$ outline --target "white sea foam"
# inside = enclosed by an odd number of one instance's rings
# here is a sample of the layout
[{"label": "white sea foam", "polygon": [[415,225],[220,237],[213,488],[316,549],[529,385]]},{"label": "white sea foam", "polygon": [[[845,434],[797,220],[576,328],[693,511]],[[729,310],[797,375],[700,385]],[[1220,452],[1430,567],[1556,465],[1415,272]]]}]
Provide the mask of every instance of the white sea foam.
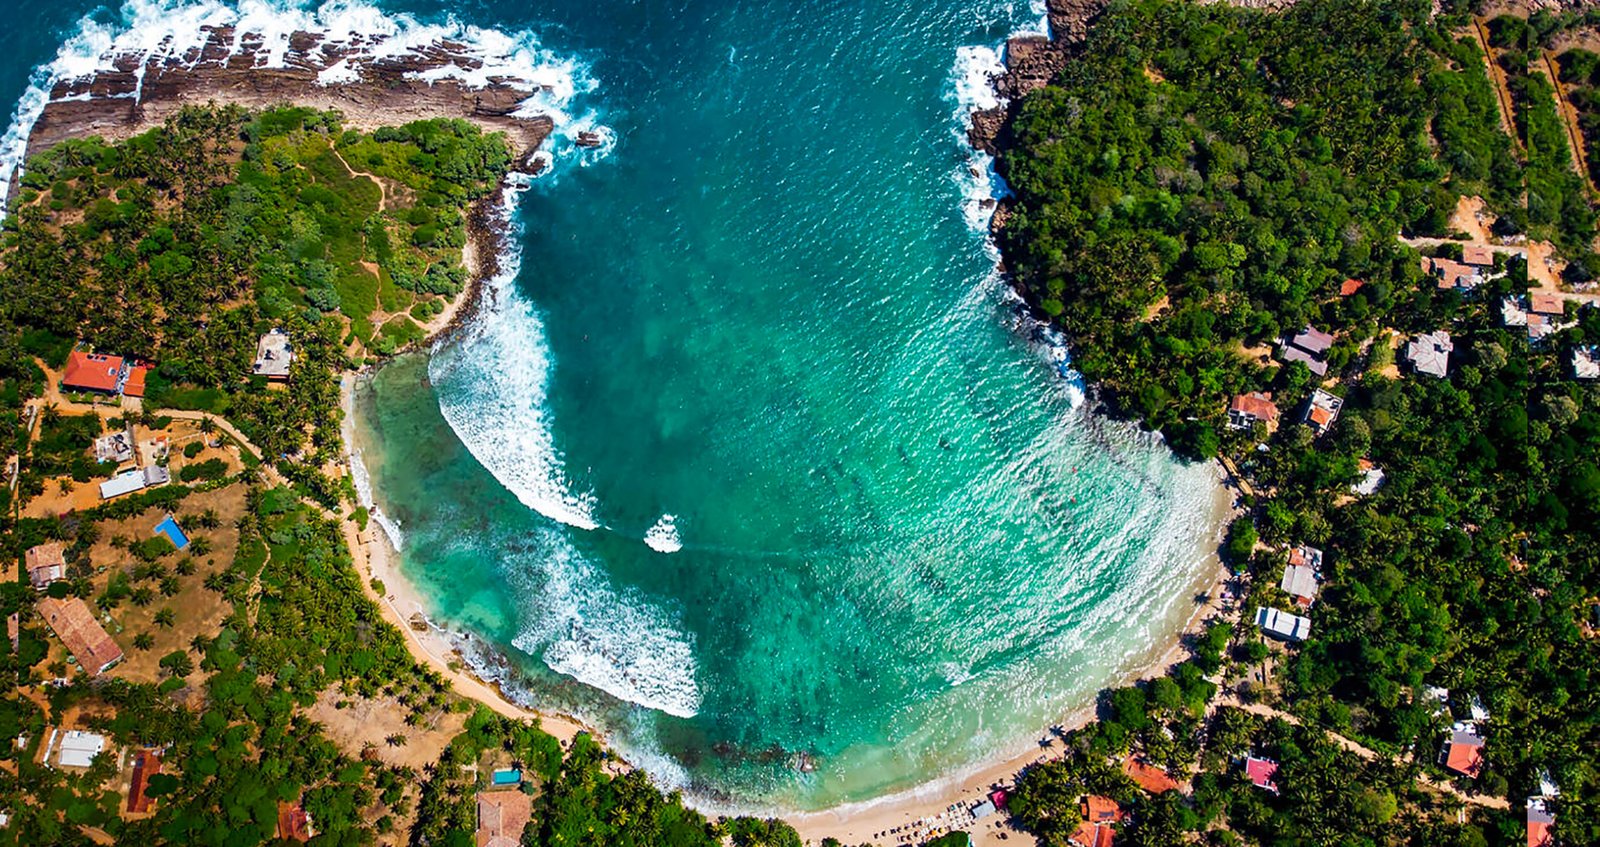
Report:
[{"label": "white sea foam", "polygon": [[405,14],[386,12],[364,0],[331,0],[317,7],[294,0],[242,0],[233,6],[218,0],[127,0],[110,21],[86,15],[49,63],[35,70],[0,142],[0,205],[5,201],[12,176],[22,162],[29,136],[56,83],[86,79],[112,68],[115,57],[140,59],[134,99],[142,94],[143,76],[152,61],[195,64],[212,28],[234,26],[232,53],[253,55],[256,67],[283,67],[295,32],[321,33],[324,46],[338,46],[340,59],[316,49],[302,59],[309,62],[330,61],[318,74],[320,84],[335,85],[358,81],[363,63],[406,55],[446,40],[474,67],[446,66],[411,75],[429,83],[448,78],[472,88],[498,84],[528,94],[515,113],[519,116],[547,115],[555,122],[553,159],[575,159],[580,165],[603,158],[610,148],[573,149],[577,131],[603,129],[594,110],[573,117],[576,100],[598,86],[582,62],[547,50],[530,31],[506,32],[462,24],[452,17],[442,22],[424,22]]},{"label": "white sea foam", "polygon": [[657,552],[666,553],[672,553],[681,550],[682,544],[676,522],[676,516],[669,514],[663,514],[658,520],[646,533],[643,540],[646,545]]},{"label": "white sea foam", "polygon": [[512,644],[519,649],[542,658],[548,667],[622,700],[679,717],[693,717],[701,703],[692,637],[680,631],[667,612],[636,593],[616,591],[602,572],[580,554],[561,531],[552,529],[541,533],[541,550],[535,554],[508,554],[506,562],[508,578],[520,583],[528,600],[527,619]]},{"label": "white sea foam", "polygon": [[504,238],[499,273],[485,283],[480,294],[480,313],[453,342],[438,346],[429,362],[429,377],[438,388],[441,412],[464,446],[503,485],[525,505],[547,517],[581,529],[597,529],[594,494],[574,489],[554,442],[546,401],[552,359],[542,319],[533,305],[515,291],[514,281],[520,268],[520,239],[514,232]]},{"label": "white sea foam", "polygon": [[1005,71],[999,47],[963,46],[958,49],[947,87],[947,98],[953,102],[953,131],[962,149],[967,152],[966,160],[952,176],[961,189],[963,217],[971,231],[987,234],[997,202],[1009,194],[1009,190],[995,169],[993,157],[968,145],[967,138],[975,112],[1003,107],[1007,103],[995,90],[993,81]]}]

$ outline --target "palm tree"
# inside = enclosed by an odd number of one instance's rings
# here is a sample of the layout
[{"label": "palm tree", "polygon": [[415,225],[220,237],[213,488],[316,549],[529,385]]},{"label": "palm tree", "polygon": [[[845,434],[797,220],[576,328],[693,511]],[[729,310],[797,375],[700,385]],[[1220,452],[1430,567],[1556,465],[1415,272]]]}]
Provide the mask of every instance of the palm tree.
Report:
[{"label": "palm tree", "polygon": [[403,733],[395,733],[386,737],[385,741],[389,746],[396,747],[406,746],[407,738]]}]

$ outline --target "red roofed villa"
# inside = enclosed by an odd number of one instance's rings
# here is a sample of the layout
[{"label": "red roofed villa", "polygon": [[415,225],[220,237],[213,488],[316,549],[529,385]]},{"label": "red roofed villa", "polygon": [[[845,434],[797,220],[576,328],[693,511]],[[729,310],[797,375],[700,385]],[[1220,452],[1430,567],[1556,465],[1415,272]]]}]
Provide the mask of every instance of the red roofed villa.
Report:
[{"label": "red roofed villa", "polygon": [[1096,795],[1089,795],[1084,799],[1082,808],[1084,820],[1069,840],[1084,847],[1111,847],[1115,834],[1114,825],[1123,820],[1125,816],[1120,806],[1112,799]]},{"label": "red roofed villa", "polygon": [[97,676],[123,658],[123,651],[99,623],[86,603],[79,597],[61,599],[45,596],[37,601],[38,610],[85,672],[92,676]]},{"label": "red roofed villa", "polygon": [[1167,791],[1180,789],[1181,785],[1163,769],[1146,763],[1131,755],[1124,760],[1123,770],[1143,790],[1152,794],[1159,794]]},{"label": "red roofed villa", "polygon": [[1483,267],[1492,267],[1494,263],[1494,252],[1488,245],[1470,244],[1463,244],[1462,249],[1462,260],[1464,264]]},{"label": "red roofed villa", "polygon": [[1343,281],[1341,285],[1339,293],[1341,297],[1349,297],[1359,292],[1365,285],[1365,281],[1350,278]]},{"label": "red roofed villa", "polygon": [[1254,786],[1267,790],[1274,794],[1279,794],[1279,785],[1274,781],[1280,765],[1272,760],[1252,756],[1247,758],[1245,766],[1245,774]]},{"label": "red roofed villa", "polygon": [[124,361],[122,357],[74,350],[68,358],[61,381],[63,388],[82,391],[90,391],[111,394],[115,393],[121,380]]},{"label": "red roofed villa", "polygon": [[476,847],[518,847],[521,843],[522,832],[531,819],[531,797],[518,790],[503,790],[488,792],[480,792],[477,797],[478,824],[475,836]]},{"label": "red roofed villa", "polygon": [[149,777],[161,773],[162,763],[160,756],[153,751],[141,749],[135,752],[126,811],[133,814],[142,814],[148,812],[154,803],[154,799],[146,795]]},{"label": "red roofed villa", "polygon": [[1526,812],[1526,847],[1552,847],[1555,843],[1551,830],[1555,820],[1554,816],[1549,810],[1544,797],[1536,797],[1527,799]]},{"label": "red roofed villa", "polygon": [[1530,306],[1529,311],[1535,314],[1557,317],[1563,316],[1565,312],[1565,305],[1562,297],[1557,294],[1534,292],[1529,295]]},{"label": "red roofed villa", "polygon": [[1447,769],[1462,775],[1474,778],[1480,775],[1484,764],[1483,750],[1485,741],[1469,724],[1467,728],[1453,730],[1442,754],[1443,764]]},{"label": "red roofed villa", "polygon": [[1270,426],[1276,422],[1280,414],[1272,399],[1272,393],[1253,392],[1245,394],[1237,395],[1230,405],[1228,416],[1228,426],[1233,429],[1248,429],[1256,422],[1262,422]]}]

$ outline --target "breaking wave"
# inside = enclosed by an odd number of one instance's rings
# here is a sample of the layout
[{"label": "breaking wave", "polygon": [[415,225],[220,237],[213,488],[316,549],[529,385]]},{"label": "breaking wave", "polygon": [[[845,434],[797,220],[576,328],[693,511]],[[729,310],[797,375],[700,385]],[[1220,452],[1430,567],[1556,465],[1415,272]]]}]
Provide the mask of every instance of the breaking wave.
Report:
[{"label": "breaking wave", "polygon": [[[362,0],[331,0],[319,6],[293,0],[243,0],[235,5],[215,0],[128,0],[116,13],[85,16],[60,47],[54,60],[34,70],[0,143],[0,205],[5,201],[12,177],[24,159],[29,136],[57,83],[86,80],[114,68],[114,59],[139,58],[134,99],[139,97],[144,73],[152,60],[193,66],[198,61],[212,29],[233,26],[232,55],[252,55],[256,67],[283,67],[291,54],[291,36],[298,31],[321,34],[323,46],[340,46],[339,59],[318,70],[319,83],[333,85],[359,80],[363,62],[406,56],[445,41],[467,61],[413,73],[414,78],[430,82],[450,78],[468,87],[503,85],[528,94],[514,114],[520,117],[546,115],[555,122],[553,159],[576,159],[581,165],[607,155],[612,140],[593,110],[576,111],[579,97],[597,86],[584,63],[546,49],[530,31],[507,32],[463,24],[452,17],[440,22],[424,22],[408,14],[386,12]],[[594,132],[603,139],[599,148],[581,149],[574,145],[581,132]],[[320,50],[294,58],[313,62],[322,55]]]},{"label": "breaking wave", "polygon": [[676,524],[676,516],[669,514],[663,514],[658,520],[647,532],[643,539],[646,545],[657,552],[666,553],[673,553],[682,549],[682,544]]},{"label": "breaking wave", "polygon": [[510,554],[504,563],[510,579],[520,582],[528,603],[521,632],[511,641],[516,648],[541,659],[551,669],[625,701],[682,718],[694,717],[701,703],[692,637],[677,629],[666,612],[638,595],[613,589],[605,575],[579,553],[556,527],[540,533],[543,549],[533,554]]}]

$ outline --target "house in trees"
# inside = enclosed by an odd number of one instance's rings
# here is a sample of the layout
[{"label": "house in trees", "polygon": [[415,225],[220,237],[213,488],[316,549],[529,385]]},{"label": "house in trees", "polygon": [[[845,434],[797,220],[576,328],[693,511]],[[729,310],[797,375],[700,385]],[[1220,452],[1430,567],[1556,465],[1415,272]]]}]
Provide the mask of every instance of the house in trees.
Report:
[{"label": "house in trees", "polygon": [[304,843],[309,842],[315,834],[310,816],[299,802],[291,803],[279,800],[277,806],[277,822],[276,835],[277,839]]},{"label": "house in trees", "polygon": [[1574,349],[1572,355],[1572,365],[1574,377],[1580,380],[1593,380],[1600,379],[1600,346],[1587,346]]},{"label": "house in trees", "polygon": [[1352,278],[1347,278],[1341,285],[1339,295],[1342,298],[1347,298],[1353,296],[1359,292],[1366,284],[1364,281]]},{"label": "house in trees", "polygon": [[1123,761],[1123,772],[1136,783],[1144,791],[1151,794],[1158,794],[1171,790],[1177,790],[1182,787],[1167,771],[1158,766],[1150,764],[1133,755],[1129,755]]},{"label": "house in trees", "polygon": [[475,847],[518,847],[521,843],[522,832],[531,818],[531,796],[517,790],[481,791],[477,796],[477,828],[475,834]]},{"label": "house in trees", "polygon": [[1300,642],[1309,637],[1311,622],[1308,618],[1269,607],[1257,607],[1255,619],[1257,626],[1266,634],[1286,641]]},{"label": "house in trees", "polygon": [[1494,267],[1494,252],[1488,245],[1474,244],[1463,244],[1462,249],[1462,264],[1479,268],[1488,269]]},{"label": "house in trees", "polygon": [[1280,585],[1283,591],[1290,596],[1299,608],[1309,608],[1314,603],[1320,587],[1323,556],[1322,550],[1302,545],[1291,550]]},{"label": "house in trees", "polygon": [[1342,408],[1343,399],[1318,387],[1314,392],[1306,407],[1302,422],[1313,428],[1318,435],[1325,434],[1336,420]]},{"label": "house in trees", "polygon": [[1556,819],[1550,810],[1545,797],[1529,797],[1526,803],[1526,844],[1530,847],[1552,847],[1555,843],[1551,830]]},{"label": "house in trees", "polygon": [[1114,826],[1125,818],[1125,814],[1119,805],[1113,799],[1097,795],[1089,795],[1084,798],[1082,806],[1083,821],[1069,840],[1081,847],[1108,847],[1112,845],[1115,833]]},{"label": "house in trees", "polygon": [[37,591],[43,591],[52,583],[65,578],[66,572],[66,565],[64,557],[64,548],[62,542],[49,542],[28,549],[25,553],[25,564],[31,586]]},{"label": "house in trees", "polygon": [[117,394],[121,386],[125,363],[123,357],[75,350],[70,354],[62,375],[61,384],[64,389],[105,394]]},{"label": "house in trees", "polygon": [[96,461],[101,462],[111,462],[119,465],[133,460],[134,455],[133,438],[127,430],[121,430],[103,435],[95,439],[93,448]]},{"label": "house in trees", "polygon": [[1276,761],[1268,759],[1249,756],[1245,762],[1245,776],[1254,786],[1270,792],[1275,795],[1279,793],[1279,785],[1274,781],[1280,765]]},{"label": "house in trees", "polygon": [[1484,280],[1479,268],[1469,264],[1445,258],[1422,257],[1421,264],[1423,273],[1436,281],[1437,288],[1441,290],[1455,290],[1468,291],[1480,285]]},{"label": "house in trees", "polygon": [[1270,430],[1275,427],[1280,412],[1273,402],[1271,393],[1258,392],[1237,395],[1233,400],[1228,411],[1228,428],[1235,430],[1249,430],[1257,423],[1264,423]]},{"label": "house in trees", "polygon": [[1533,292],[1528,296],[1527,323],[1527,335],[1530,342],[1537,343],[1571,324],[1565,320],[1565,302],[1559,295],[1547,293]]},{"label": "house in trees", "polygon": [[1281,359],[1286,362],[1303,362],[1311,372],[1320,378],[1325,377],[1328,369],[1327,354],[1333,343],[1334,339],[1331,334],[1318,330],[1308,325],[1292,336],[1285,336],[1280,345],[1279,354]]},{"label": "house in trees", "polygon": [[1467,723],[1458,723],[1451,731],[1440,756],[1440,762],[1446,769],[1468,777],[1475,778],[1481,774],[1484,764],[1483,752],[1485,741],[1475,724]]},{"label": "house in trees", "polygon": [[127,801],[126,811],[131,814],[144,814],[149,812],[155,800],[146,793],[150,777],[160,773],[162,768],[162,759],[156,751],[144,749],[135,751]]},{"label": "house in trees", "polygon": [[253,374],[262,377],[272,382],[288,382],[290,367],[294,358],[294,352],[287,334],[280,328],[275,328],[259,338],[256,355],[253,365]]},{"label": "house in trees", "polygon": [[1370,459],[1363,458],[1358,461],[1358,469],[1360,476],[1356,482],[1351,485],[1351,492],[1359,496],[1369,496],[1376,492],[1383,484],[1386,478],[1384,471],[1373,463]]},{"label": "house in trees", "polygon": [[1439,330],[1418,336],[1408,344],[1405,353],[1406,358],[1416,372],[1442,378],[1448,377],[1449,355],[1453,350],[1453,343],[1447,332]]},{"label": "house in trees", "polygon": [[123,651],[99,623],[90,608],[80,597],[61,598],[41,597],[36,605],[38,611],[85,672],[91,676],[99,675],[123,658]]}]

